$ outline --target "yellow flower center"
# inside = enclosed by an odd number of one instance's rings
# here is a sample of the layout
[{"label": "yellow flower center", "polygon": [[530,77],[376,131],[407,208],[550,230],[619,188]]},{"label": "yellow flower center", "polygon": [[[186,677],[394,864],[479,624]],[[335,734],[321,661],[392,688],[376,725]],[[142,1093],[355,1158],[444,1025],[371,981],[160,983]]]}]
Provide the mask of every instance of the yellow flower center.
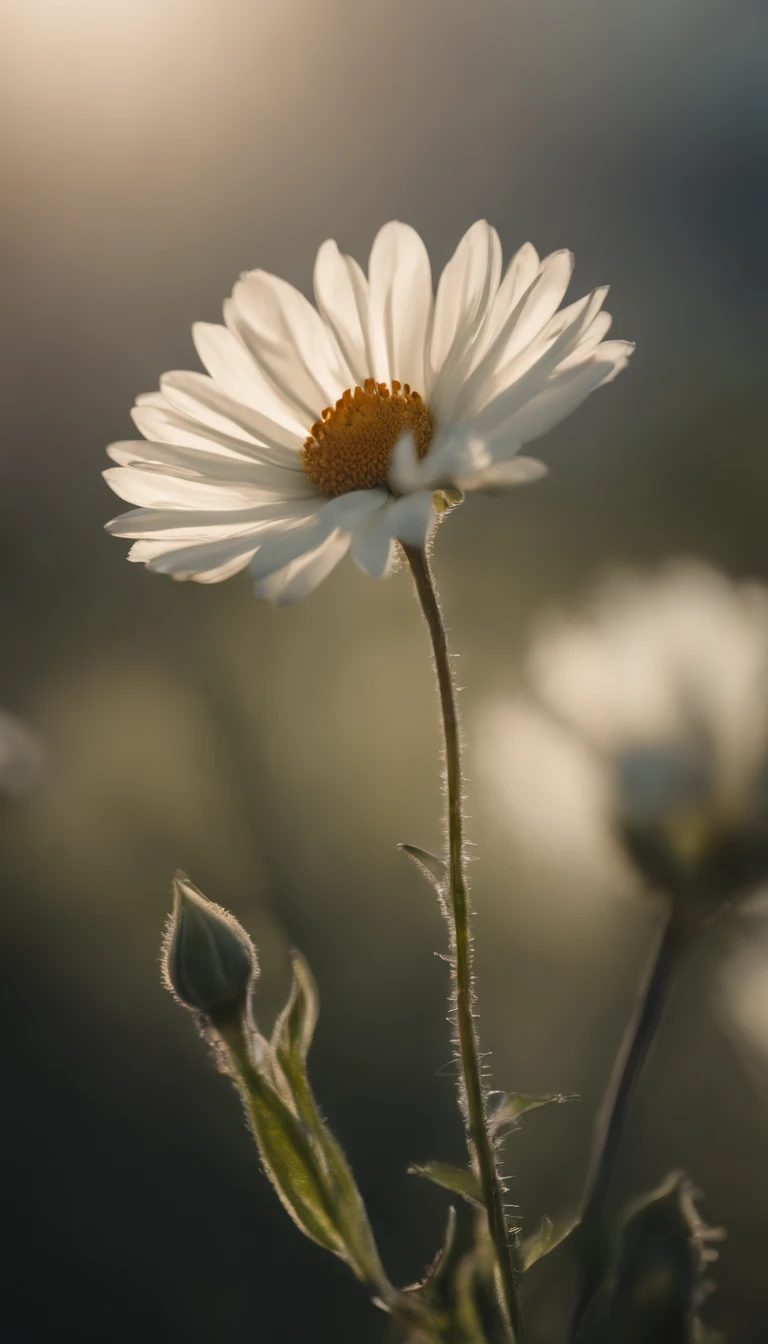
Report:
[{"label": "yellow flower center", "polygon": [[323,410],[321,419],[313,425],[302,452],[303,465],[310,482],[321,492],[335,496],[357,490],[386,487],[390,459],[394,446],[405,431],[412,433],[418,458],[423,458],[429,449],[435,426],[434,416],[418,393],[394,379],[390,386],[367,378],[362,388],[347,389],[333,407]]}]

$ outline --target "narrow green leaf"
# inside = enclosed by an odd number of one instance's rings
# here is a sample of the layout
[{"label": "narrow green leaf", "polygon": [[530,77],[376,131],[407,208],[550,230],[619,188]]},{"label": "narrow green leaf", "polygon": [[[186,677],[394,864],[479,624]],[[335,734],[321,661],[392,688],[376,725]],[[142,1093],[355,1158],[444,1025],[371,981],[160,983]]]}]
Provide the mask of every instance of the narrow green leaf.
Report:
[{"label": "narrow green leaf", "polygon": [[326,1182],[318,1156],[303,1125],[267,1079],[253,1067],[241,1073],[240,1079],[252,1127],[264,1168],[286,1210],[306,1236],[341,1257],[346,1258],[344,1241],[328,1204]]},{"label": "narrow green leaf", "polygon": [[522,1268],[526,1270],[539,1260],[547,1255],[563,1242],[572,1230],[574,1224],[570,1222],[556,1226],[548,1216],[544,1215],[539,1226],[536,1231],[522,1241],[520,1248],[520,1261]]},{"label": "narrow green leaf", "polygon": [[367,1282],[376,1284],[382,1293],[391,1291],[380,1261],[362,1198],[343,1152],[320,1115],[306,1072],[306,1061],[318,1016],[318,999],[314,979],[306,962],[299,952],[292,953],[293,981],[289,998],[275,1025],[270,1046],[271,1072],[283,1102],[296,1117],[314,1153],[327,1204],[332,1211],[334,1222],[344,1246],[343,1256],[358,1277]]},{"label": "narrow green leaf", "polygon": [[294,950],[291,954],[293,977],[291,991],[286,1005],[276,1021],[271,1042],[274,1052],[285,1051],[305,1065],[318,1019],[319,1005],[316,985],[308,964],[300,952]]},{"label": "narrow green leaf", "polygon": [[499,1137],[501,1132],[515,1127],[522,1115],[532,1110],[552,1104],[561,1104],[575,1099],[573,1095],[556,1094],[536,1096],[513,1093],[511,1094],[502,1094],[499,1101],[489,1115],[489,1123],[493,1137]]},{"label": "narrow green leaf", "polygon": [[382,1265],[363,1200],[350,1167],[338,1142],[316,1112],[318,1125],[316,1131],[330,1180],[338,1221],[344,1237],[347,1260],[354,1272],[363,1282],[376,1285],[385,1301],[392,1290]]},{"label": "narrow green leaf", "polygon": [[423,849],[402,842],[399,847],[415,864],[420,871],[427,879],[439,895],[443,895],[447,885],[448,877],[448,869],[446,864],[443,860]]},{"label": "narrow green leaf", "polygon": [[427,1179],[447,1190],[459,1195],[477,1207],[483,1207],[482,1193],[478,1178],[472,1170],[459,1168],[447,1163],[430,1162],[425,1164],[414,1164],[408,1168],[409,1174],[415,1174]]}]

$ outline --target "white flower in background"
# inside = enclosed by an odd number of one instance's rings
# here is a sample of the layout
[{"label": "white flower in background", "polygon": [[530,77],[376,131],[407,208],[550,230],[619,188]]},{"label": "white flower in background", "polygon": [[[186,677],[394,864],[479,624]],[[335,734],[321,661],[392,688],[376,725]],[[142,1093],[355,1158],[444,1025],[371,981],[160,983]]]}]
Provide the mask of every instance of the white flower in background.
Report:
[{"label": "white flower in background", "polygon": [[109,523],[111,533],[137,539],[129,558],[179,578],[215,583],[249,566],[257,594],[280,604],[296,601],[310,593],[349,549],[361,569],[377,578],[389,570],[395,541],[424,548],[436,517],[434,492],[494,488],[535,480],[546,469],[534,459],[517,456],[522,445],[541,436],[625,366],[632,347],[624,341],[604,341],[611,319],[602,309],[605,288],[560,309],[572,271],[572,254],[560,250],[541,261],[530,243],[515,253],[502,278],[501,246],[495,230],[482,220],[469,229],[441,276],[434,296],[427,250],[415,230],[397,222],[385,225],[374,240],[368,276],[330,240],[318,251],[314,279],[316,307],[288,283],[259,270],[244,274],[224,308],[225,325],[196,324],[193,339],[208,373],[172,372],[162,378],[159,392],[139,397],[132,416],[146,440],[111,445],[108,453],[119,466],[104,473],[112,490],[138,508]]},{"label": "white flower in background", "polygon": [[26,792],[33,784],[41,762],[43,753],[42,746],[35,734],[17,719],[0,709],[0,793],[19,794]]},{"label": "white flower in background", "polygon": [[728,1024],[736,1029],[743,1043],[763,1056],[760,1071],[761,1083],[765,1084],[764,1060],[768,1055],[768,941],[764,924],[762,930],[749,941],[743,941],[728,959],[722,973],[720,988],[720,1004]]},{"label": "white flower in background", "polygon": [[[530,740],[551,749],[553,788],[534,759],[518,758],[516,783],[526,796],[526,808],[542,812],[542,839],[555,846],[561,820],[567,830],[585,826],[584,808],[592,808],[591,834],[612,825],[643,876],[654,885],[711,906],[768,878],[768,589],[756,583],[734,583],[703,565],[680,561],[653,578],[617,577],[602,587],[582,619],[552,618],[542,624],[532,642],[529,669],[538,704],[532,708]],[[561,782],[568,779],[579,795],[569,798]]]}]

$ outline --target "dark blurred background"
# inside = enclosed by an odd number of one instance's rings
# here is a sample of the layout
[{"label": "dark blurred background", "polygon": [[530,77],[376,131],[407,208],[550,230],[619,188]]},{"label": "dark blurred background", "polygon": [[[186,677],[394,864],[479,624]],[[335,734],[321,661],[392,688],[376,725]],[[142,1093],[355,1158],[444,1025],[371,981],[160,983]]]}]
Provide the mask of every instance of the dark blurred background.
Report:
[{"label": "dark blurred background", "polygon": [[[211,898],[234,909],[261,946],[260,1020],[267,1026],[287,989],[287,947],[301,946],[318,977],[323,1009],[311,1065],[317,1093],[360,1178],[387,1267],[401,1284],[418,1278],[440,1243],[448,1200],[405,1173],[409,1161],[461,1158],[445,1012],[444,930],[430,892],[396,851],[396,841],[440,846],[438,740],[426,641],[405,574],[376,585],[346,562],[305,606],[279,612],[252,600],[246,576],[211,589],[175,584],[131,565],[101,525],[122,508],[100,480],[106,443],[130,436],[129,406],[169,368],[197,367],[188,328],[195,319],[214,320],[239,271],[262,266],[308,290],[316,246],[329,235],[364,261],[379,224],[398,216],[422,231],[437,268],[476,217],[495,222],[508,254],[529,237],[542,253],[567,245],[577,256],[574,296],[610,281],[615,335],[638,341],[631,368],[539,445],[553,472],[546,482],[496,500],[471,499],[441,531],[436,560],[464,689],[483,1039],[499,1087],[579,1093],[581,1101],[535,1114],[509,1142],[507,1167],[527,1228],[576,1204],[592,1119],[652,936],[653,913],[606,885],[593,891],[552,841],[546,863],[522,858],[488,763],[487,708],[513,693],[527,626],[547,603],[570,601],[611,564],[696,554],[736,574],[768,575],[765,335],[768,312],[768,9],[758,0],[219,0],[1,0],[3,441],[0,445],[0,701],[43,735],[49,755],[36,790],[0,810],[3,886],[4,1104],[9,1279],[0,1308],[9,1341],[84,1339],[346,1344],[383,1340],[386,1327],[340,1264],[300,1238],[261,1175],[235,1097],[158,981],[157,952],[174,869],[181,864]],[[765,927],[733,917],[715,926],[686,967],[637,1105],[615,1197],[624,1201],[682,1165],[704,1192],[703,1216],[729,1228],[707,1317],[736,1344],[767,1338],[768,1003],[750,1003],[751,1032],[742,1035],[722,989],[724,966]],[[550,1297],[533,1293],[539,1340],[558,1337]]]}]

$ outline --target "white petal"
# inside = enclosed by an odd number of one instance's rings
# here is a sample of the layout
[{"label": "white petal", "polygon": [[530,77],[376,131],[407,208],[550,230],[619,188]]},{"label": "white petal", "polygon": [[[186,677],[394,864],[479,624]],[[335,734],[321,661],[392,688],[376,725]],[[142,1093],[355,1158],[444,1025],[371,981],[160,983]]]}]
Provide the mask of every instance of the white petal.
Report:
[{"label": "white petal", "polygon": [[446,423],[451,419],[454,399],[472,356],[473,343],[487,318],[490,306],[498,288],[501,265],[501,250],[497,233],[484,221],[479,221],[467,231],[441,275],[437,291],[429,359],[430,377],[427,392],[432,406]]},{"label": "white petal", "polygon": [[546,325],[541,334],[544,340],[556,337],[578,316],[587,310],[582,333],[579,339],[580,343],[586,340],[599,318],[603,304],[609,292],[609,286],[601,286],[592,291],[589,295],[558,310]]},{"label": "white petal", "polygon": [[288,524],[284,530],[269,537],[259,549],[250,566],[255,581],[286,566],[301,556],[315,550],[338,528],[349,534],[387,499],[385,490],[362,490],[339,496],[325,505],[311,518]]},{"label": "white petal", "polygon": [[134,422],[141,433],[150,441],[180,445],[204,450],[222,457],[274,463],[294,472],[303,473],[300,452],[301,442],[297,439],[291,447],[276,445],[269,447],[232,425],[228,433],[185,415],[171,407],[162,394],[158,392],[158,401],[150,403],[143,398],[138,399],[131,413]]},{"label": "white petal", "polygon": [[257,362],[287,398],[294,400],[308,418],[308,426],[313,423],[327,404],[334,404],[351,382],[350,370],[330,330],[311,303],[296,288],[277,277],[257,269],[245,275],[233,290],[230,320],[236,323],[238,332]]},{"label": "white petal", "polygon": [[[537,479],[546,473],[546,467],[534,459],[514,457],[521,445],[508,435],[497,443],[473,433],[471,426],[461,424],[445,434],[421,462],[417,461],[411,445],[402,440],[396,447],[390,474],[394,488],[428,491],[451,488],[466,491],[481,489],[490,490],[525,483]],[[420,495],[412,494],[407,498],[418,499]]]},{"label": "white petal", "polygon": [[251,557],[251,553],[247,553],[241,556],[236,556],[228,562],[223,563],[213,569],[189,576],[196,582],[204,584],[211,584],[221,582],[235,575],[246,568]]},{"label": "white petal", "polygon": [[610,368],[603,379],[601,385],[611,381],[626,367],[635,348],[635,343],[626,341],[617,340],[608,342],[602,342],[595,351],[595,357],[602,363],[609,364]]},{"label": "white petal", "polygon": [[110,534],[130,538],[149,538],[179,545],[194,541],[217,540],[226,537],[242,535],[265,535],[289,522],[310,519],[320,510],[313,502],[302,501],[293,504],[282,501],[238,511],[199,511],[174,508],[168,509],[136,508],[110,521],[105,528]]},{"label": "white petal", "polygon": [[591,359],[562,374],[556,373],[548,386],[499,426],[493,437],[508,436],[519,444],[531,441],[543,435],[573,411],[598,387],[614,374],[614,364],[609,360],[604,361],[596,355]]},{"label": "white petal", "polygon": [[353,534],[351,548],[353,558],[361,569],[373,578],[380,578],[386,575],[390,567],[393,553],[393,543],[398,540],[406,544],[424,549],[436,517],[431,489],[397,499],[391,499],[362,526]]},{"label": "white petal", "polygon": [[431,327],[433,301],[430,262],[424,243],[414,229],[396,221],[383,226],[374,241],[369,262],[369,346],[373,364],[372,375],[377,381],[391,382],[394,378],[407,383],[424,395],[426,387],[426,349]]},{"label": "white petal", "polygon": [[[473,418],[476,429],[482,436],[490,434],[530,400],[545,389],[550,377],[560,363],[571,354],[594,317],[594,296],[589,296],[573,306],[574,316],[555,340],[541,348],[541,353],[530,363],[524,351],[497,375],[497,387],[500,388]],[[516,373],[522,367],[524,372]]]},{"label": "white petal", "polygon": [[440,436],[423,459],[417,459],[412,438],[406,434],[396,445],[391,458],[389,477],[393,489],[405,495],[411,495],[418,491],[455,488],[460,489],[459,479],[473,476],[485,469],[495,460],[486,440],[475,433],[471,426],[458,424]]},{"label": "white petal", "polygon": [[586,328],[573,353],[558,366],[557,374],[570,367],[574,367],[582,363],[595,349],[607,333],[612,324],[612,317],[610,313],[601,311],[590,325]]},{"label": "white petal", "polygon": [[154,571],[170,575],[179,580],[193,579],[199,582],[214,583],[228,577],[246,567],[254,552],[255,546],[252,539],[240,537],[231,537],[214,542],[200,543],[169,549],[152,557],[140,551],[129,558],[136,560],[146,558],[147,566]]},{"label": "white petal", "polygon": [[405,544],[423,549],[426,544],[431,528],[436,518],[431,490],[426,490],[405,496],[396,500],[388,506],[387,511],[389,524],[393,537]]},{"label": "white petal", "polygon": [[517,455],[508,460],[494,463],[477,475],[474,479],[464,478],[459,488],[466,490],[479,490],[485,493],[494,493],[506,489],[536,482],[548,474],[548,467],[537,459],[526,456]]},{"label": "white petal", "polygon": [[511,259],[493,302],[484,335],[486,341],[494,336],[507,316],[512,311],[535,280],[540,270],[541,265],[537,250],[529,243],[524,243]]},{"label": "white petal", "polygon": [[239,488],[221,486],[215,480],[195,479],[164,474],[140,466],[109,468],[102,473],[110,488],[121,498],[138,506],[155,509],[178,508],[182,510],[240,510],[261,502],[261,493],[253,487],[244,484]]},{"label": "white petal", "polygon": [[386,574],[390,566],[394,548],[394,542],[388,517],[388,510],[386,506],[381,509],[352,535],[350,550],[353,558],[360,569],[371,577],[378,579]]},{"label": "white petal", "polygon": [[336,243],[329,239],[319,248],[314,269],[314,288],[317,306],[322,316],[333,331],[348,364],[355,384],[362,385],[370,375],[373,366],[368,349],[368,282],[360,266],[353,258],[341,254]]},{"label": "white petal", "polygon": [[112,460],[125,467],[131,466],[155,471],[166,467],[168,475],[192,476],[201,480],[223,485],[233,483],[246,484],[261,497],[277,495],[294,498],[311,498],[315,493],[304,473],[247,458],[236,458],[169,443],[154,443],[141,440],[117,442],[108,446],[107,453]]},{"label": "white petal", "polygon": [[254,595],[264,597],[278,607],[289,605],[304,599],[320,584],[342,559],[349,546],[349,534],[340,530],[335,532],[315,550],[293,562],[281,570],[253,583]]},{"label": "white petal", "polygon": [[363,571],[373,578],[383,578],[390,568],[393,552],[393,543],[398,540],[406,544],[424,549],[432,526],[436,518],[431,490],[390,500],[353,534],[350,550],[355,561]]},{"label": "white petal", "polygon": [[337,497],[324,505],[321,511],[324,518],[332,521],[334,526],[338,526],[350,533],[388,500],[388,491],[382,488],[355,490]]},{"label": "white petal", "polygon": [[[465,418],[483,405],[494,393],[494,379],[503,364],[510,383],[525,370],[520,358],[547,326],[564,295],[573,269],[573,258],[571,252],[561,251],[548,257],[533,282],[500,324],[492,340],[464,382],[456,401],[455,412],[458,418]],[[552,334],[550,343],[577,313],[569,313]],[[538,348],[532,348],[529,364],[535,361]],[[547,347],[542,345],[541,354]]]},{"label": "white petal", "polygon": [[250,440],[276,450],[279,454],[281,449],[299,450],[303,442],[294,433],[253,407],[246,406],[224,394],[208,376],[188,371],[172,371],[161,377],[161,390],[172,407],[183,415],[208,426],[216,432],[242,438],[244,433]]},{"label": "white petal", "polygon": [[437,449],[435,444],[422,462],[417,456],[414,438],[410,432],[405,432],[397,442],[391,455],[388,473],[388,479],[395,493],[408,494],[421,488],[429,476],[429,468],[424,466],[433,456]]},{"label": "white petal", "polygon": [[279,392],[256,363],[248,350],[233,332],[222,325],[198,322],[193,325],[192,332],[196,350],[207,371],[224,393],[238,401],[255,408],[275,422],[284,426],[300,439],[306,436],[305,420],[302,416],[300,407]]}]

